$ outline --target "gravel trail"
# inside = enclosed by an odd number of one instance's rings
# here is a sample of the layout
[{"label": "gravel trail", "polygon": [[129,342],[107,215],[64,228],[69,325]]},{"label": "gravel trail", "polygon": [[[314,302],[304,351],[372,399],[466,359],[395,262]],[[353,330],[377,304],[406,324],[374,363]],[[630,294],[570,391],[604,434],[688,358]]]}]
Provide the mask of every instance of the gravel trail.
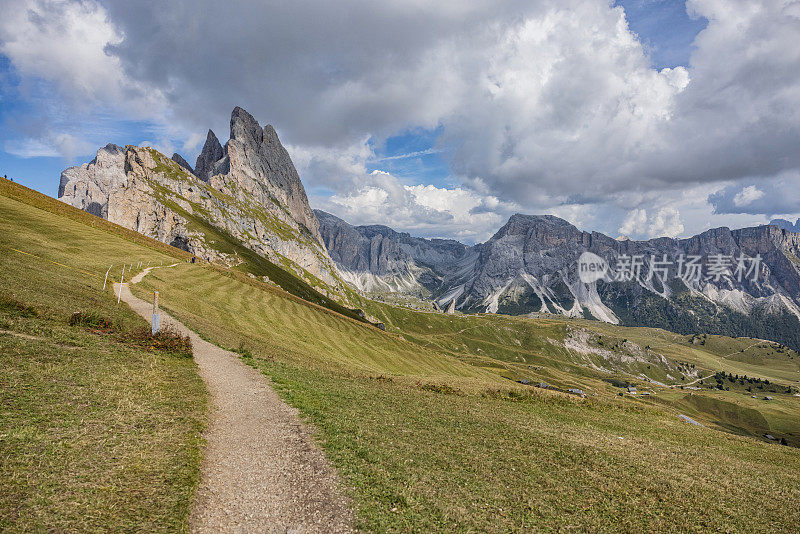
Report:
[{"label": "gravel trail", "polygon": [[[340,490],[338,475],[313,440],[310,431],[301,420],[297,411],[283,402],[271,387],[267,377],[242,362],[237,355],[205,341],[178,321],[161,311],[161,324],[190,336],[199,371],[210,393],[212,408],[209,427],[203,435],[207,443],[201,468],[201,479],[189,521],[191,532],[256,532],[261,533],[352,532],[352,516],[348,501]],[[152,314],[152,305],[132,295],[127,284],[122,284],[121,298],[149,322]],[[146,269],[130,281],[136,283],[151,270]]]}]

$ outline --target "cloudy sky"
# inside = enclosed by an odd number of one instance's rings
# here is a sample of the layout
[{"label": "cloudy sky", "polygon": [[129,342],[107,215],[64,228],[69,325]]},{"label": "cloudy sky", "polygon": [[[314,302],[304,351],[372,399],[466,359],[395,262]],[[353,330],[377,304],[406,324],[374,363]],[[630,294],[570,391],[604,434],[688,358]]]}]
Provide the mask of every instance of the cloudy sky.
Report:
[{"label": "cloudy sky", "polygon": [[0,173],[54,196],[62,168],[90,160],[97,148],[106,144],[150,144],[171,155],[175,150],[193,162],[210,127],[225,141],[230,111],[239,104],[263,123],[273,124],[292,155],[313,204],[356,224],[383,223],[418,235],[452,237],[469,242],[485,241],[513,213],[555,213],[583,229],[639,238],[691,235],[715,226],[738,227],[765,223],[772,217],[798,218],[800,209],[800,2],[785,0],[508,0],[256,1],[0,0]]}]

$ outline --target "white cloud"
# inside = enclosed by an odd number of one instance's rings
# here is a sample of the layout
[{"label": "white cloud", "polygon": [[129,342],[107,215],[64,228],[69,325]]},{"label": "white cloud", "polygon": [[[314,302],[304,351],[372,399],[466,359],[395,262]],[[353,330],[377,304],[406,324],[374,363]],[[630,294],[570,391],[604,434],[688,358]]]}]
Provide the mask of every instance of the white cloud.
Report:
[{"label": "white cloud", "polygon": [[647,213],[645,209],[633,209],[629,213],[618,230],[621,235],[626,236],[630,236],[640,234],[643,232],[647,222]]},{"label": "white cloud", "polygon": [[634,209],[628,213],[618,231],[621,236],[640,238],[645,238],[668,237],[674,238],[680,236],[684,231],[684,227],[679,210],[671,206],[658,208],[653,215],[648,216],[647,210],[643,208]]},{"label": "white cloud", "polygon": [[[74,109],[60,118],[62,125],[79,115],[78,106],[106,109],[120,117],[149,118],[193,148],[209,126],[225,126],[231,108],[241,104],[262,121],[275,124],[309,188],[351,200],[353,213],[369,213],[361,193],[375,187],[387,193],[382,205],[396,206],[376,222],[395,223],[388,215],[396,213],[407,227],[424,229],[458,219],[454,213],[501,216],[514,202],[522,212],[559,212],[577,224],[606,224],[604,231],[630,229],[629,233],[670,235],[728,221],[752,221],[770,211],[797,212],[797,195],[788,195],[800,169],[800,54],[794,53],[800,34],[798,7],[787,0],[688,0],[690,13],[708,19],[708,27],[698,35],[689,66],[653,70],[639,39],[628,28],[623,9],[605,0],[491,0],[426,2],[311,1],[280,6],[244,1],[222,9],[212,0],[136,3],[125,0],[14,0],[5,2],[0,27],[0,49],[27,86],[47,79]],[[364,162],[376,160],[372,149],[388,137],[418,127],[443,130],[440,146],[462,186],[430,191],[424,178],[371,184]],[[50,152],[51,113],[38,110],[42,124],[18,135],[18,150]],[[479,221],[475,235],[486,235],[491,216]],[[683,191],[708,191],[700,200],[681,197]],[[470,231],[453,222],[446,232]],[[471,196],[482,203],[465,212]],[[444,201],[462,207],[442,208]]]},{"label": "white cloud", "polygon": [[734,196],[733,202],[736,207],[741,207],[746,206],[763,197],[765,193],[757,188],[753,185],[751,185],[744,188]]},{"label": "white cloud", "polygon": [[38,139],[33,139],[27,138],[25,139],[10,140],[5,143],[4,150],[8,153],[22,158],[41,157],[56,157],[60,155],[52,143],[46,143]]},{"label": "white cloud", "polygon": [[460,188],[449,189],[436,187],[432,185],[404,185],[397,178],[386,172],[375,170],[365,178],[366,184],[350,192],[336,194],[328,198],[316,198],[312,200],[316,206],[335,214],[353,224],[386,224],[397,230],[427,237],[455,238],[470,243],[483,241],[489,238],[499,226],[503,224],[515,206],[504,203],[495,198],[483,198],[473,192]]},{"label": "white cloud", "polygon": [[110,47],[123,43],[124,35],[110,19],[105,8],[93,0],[17,0],[3,3],[3,15],[0,19],[0,53],[9,59],[20,81],[19,91],[35,105],[32,110],[9,110],[12,123],[22,123],[21,128],[30,139],[10,142],[12,153],[34,156],[60,156],[69,160],[76,156],[90,154],[98,148],[94,143],[88,143],[79,125],[89,116],[99,114],[112,114],[122,119],[149,119],[160,116],[161,122],[169,116],[161,90],[126,75],[121,59],[107,52]]},{"label": "white cloud", "polygon": [[665,207],[660,209],[652,219],[649,228],[649,237],[668,237],[675,238],[684,232],[684,226],[681,220],[680,212],[675,207]]},{"label": "white cloud", "polygon": [[11,60],[16,70],[23,76],[51,80],[57,83],[64,96],[89,105],[100,103],[118,104],[124,102],[130,107],[136,107],[140,115],[149,117],[163,110],[162,96],[159,90],[134,80],[125,75],[121,60],[107,52],[108,48],[123,42],[125,36],[108,17],[106,9],[96,1],[46,0],[25,0],[4,3],[3,15],[0,19],[0,52]]},{"label": "white cloud", "polygon": [[6,152],[23,158],[40,157],[63,157],[71,161],[75,157],[92,153],[96,148],[89,143],[68,133],[60,133],[46,132],[43,136],[37,139],[29,138],[7,141],[4,148]]}]

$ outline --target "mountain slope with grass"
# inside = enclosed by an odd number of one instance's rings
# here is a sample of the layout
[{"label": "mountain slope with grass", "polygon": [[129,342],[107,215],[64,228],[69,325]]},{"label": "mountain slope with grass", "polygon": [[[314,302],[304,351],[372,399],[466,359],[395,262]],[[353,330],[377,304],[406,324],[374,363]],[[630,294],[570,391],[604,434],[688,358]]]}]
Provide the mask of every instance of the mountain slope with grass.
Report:
[{"label": "mountain slope with grass", "polygon": [[[0,530],[6,532],[59,531],[186,531],[191,499],[198,480],[202,445],[200,435],[205,425],[207,395],[185,344],[150,338],[147,324],[124,306],[117,306],[109,280],[118,279],[123,264],[174,262],[176,257],[164,253],[169,247],[127,234],[114,233],[7,198],[7,184],[0,184],[0,426]],[[115,267],[103,292],[104,276],[111,263]]]},{"label": "mountain slope with grass", "polygon": [[[0,290],[15,300],[12,306],[64,306],[52,317],[77,337],[117,344],[116,340],[67,324],[73,312],[95,305],[106,318],[140,322],[100,289],[108,262],[181,262],[174,268],[154,270],[131,290],[146,300],[158,289],[163,307],[210,342],[237,351],[246,362],[267,374],[283,396],[315,425],[319,442],[338,471],[355,508],[357,526],[367,531],[500,532],[542,529],[794,532],[800,518],[794,504],[800,496],[800,449],[778,445],[762,433],[799,445],[798,354],[775,343],[718,336],[683,336],[655,329],[625,327],[578,319],[424,313],[353,296],[367,313],[386,323],[387,332],[297,297],[236,270],[189,262],[186,253],[41,196],[26,196],[20,187],[6,183],[0,190],[3,253],[17,259],[0,267]],[[75,511],[63,496],[75,476],[87,481],[82,492],[104,491],[106,478],[127,472],[128,461],[74,462],[63,476],[60,464],[21,461],[28,456],[11,452],[64,442],[75,448],[80,436],[69,436],[59,418],[37,418],[33,429],[20,404],[3,413],[2,448],[2,469],[13,475],[0,477],[1,519],[14,530],[71,530],[83,519],[93,525],[105,520],[129,530],[177,530],[181,526],[157,522],[166,515],[180,519],[189,486],[174,486],[164,474],[144,492],[124,477],[111,494],[128,498],[109,504],[87,498]],[[145,401],[123,402],[127,391],[161,387],[156,377],[172,362],[192,364],[187,358],[149,362],[142,377],[127,377],[128,359],[118,357],[84,371],[54,329],[12,318],[5,329],[46,339],[53,347],[44,368],[54,381],[38,401],[44,413],[54,405],[73,414],[74,432],[90,432],[92,448],[74,449],[89,459],[111,447],[102,425],[85,426],[87,406],[102,413],[146,416],[121,436],[139,440],[140,457],[183,450],[177,443],[188,444],[200,401],[187,394],[187,382],[180,382],[147,399],[164,403],[159,415],[181,420],[160,427]],[[3,395],[19,399],[45,375],[34,357],[39,347],[5,361]],[[76,387],[62,377],[118,369],[102,398],[69,400]],[[159,441],[150,424],[179,434],[177,441]],[[42,290],[50,279],[70,292],[65,298]],[[688,414],[704,426],[687,425],[677,415]],[[53,480],[54,486],[26,484],[28,480]],[[21,509],[16,504],[24,489],[30,496]],[[627,384],[638,386],[637,396],[627,392]],[[53,268],[68,273],[53,280]],[[181,380],[198,380],[191,372]]]},{"label": "mountain slope with grass", "polygon": [[92,162],[65,170],[60,177],[59,197],[64,202],[156,239],[188,251],[201,258],[231,266],[245,263],[249,260],[228,242],[233,241],[293,274],[321,292],[340,297],[344,296],[344,286],[323,244],[316,218],[309,206],[305,191],[289,156],[270,124],[263,128],[244,110],[237,107],[232,112],[230,123],[230,139],[223,148],[211,130],[195,170],[188,168],[184,158],[170,158],[149,147],[107,145],[100,149]]}]

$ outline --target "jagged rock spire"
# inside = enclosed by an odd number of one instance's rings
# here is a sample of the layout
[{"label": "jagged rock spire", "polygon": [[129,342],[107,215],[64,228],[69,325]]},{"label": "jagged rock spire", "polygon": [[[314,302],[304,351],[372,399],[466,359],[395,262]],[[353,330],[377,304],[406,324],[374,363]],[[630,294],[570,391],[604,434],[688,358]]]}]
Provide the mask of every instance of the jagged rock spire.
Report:
[{"label": "jagged rock spire", "polygon": [[171,158],[171,159],[177,163],[182,167],[194,175],[194,171],[188,162],[178,153],[174,153]]},{"label": "jagged rock spire", "polygon": [[225,151],[213,131],[209,129],[204,146],[196,161],[194,172],[196,176],[205,181],[208,181],[210,177],[214,175],[215,164],[225,156]]},{"label": "jagged rock spire", "polygon": [[316,242],[324,246],[319,230],[319,223],[310,208],[304,187],[288,153],[281,143],[272,125],[267,125],[262,129],[254,117],[239,106],[232,111],[230,125],[231,137],[226,147],[229,166],[229,176],[241,179],[249,179],[256,183],[264,192],[284,206],[293,219],[305,227]]}]

